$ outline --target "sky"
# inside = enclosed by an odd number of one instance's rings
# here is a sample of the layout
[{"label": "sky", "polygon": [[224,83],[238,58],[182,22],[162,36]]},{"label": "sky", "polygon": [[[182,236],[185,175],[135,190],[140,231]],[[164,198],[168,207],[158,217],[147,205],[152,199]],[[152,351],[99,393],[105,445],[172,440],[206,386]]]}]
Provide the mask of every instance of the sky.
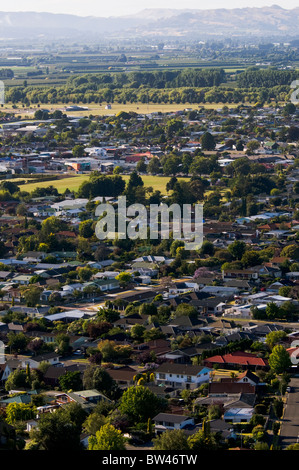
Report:
[{"label": "sky", "polygon": [[[193,9],[241,8],[244,7],[257,7],[270,6],[274,4],[286,9],[290,9],[299,7],[299,0],[237,0],[211,0],[207,1],[199,0],[107,0],[109,1],[97,0],[12,0],[11,2],[1,2],[0,11],[7,11],[11,12],[22,11],[29,11],[73,14],[81,16],[96,16],[100,17],[119,16],[123,16],[138,13],[144,9],[149,8]],[[4,3],[6,4],[4,9]]]}]

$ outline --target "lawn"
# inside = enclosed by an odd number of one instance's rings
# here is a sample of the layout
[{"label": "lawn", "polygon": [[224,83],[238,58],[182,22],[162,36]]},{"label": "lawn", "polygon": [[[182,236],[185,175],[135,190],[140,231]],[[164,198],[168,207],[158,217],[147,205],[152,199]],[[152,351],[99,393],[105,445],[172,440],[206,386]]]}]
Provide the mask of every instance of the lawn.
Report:
[{"label": "lawn", "polygon": [[[51,185],[57,189],[59,193],[63,193],[67,188],[72,191],[77,191],[82,182],[88,180],[89,175],[85,174],[51,181],[47,181],[36,183],[27,183],[21,186],[21,189],[25,191],[31,192],[38,187],[47,187]],[[153,190],[159,190],[162,194],[166,194],[166,185],[170,179],[170,177],[163,176],[143,175],[142,178],[146,187],[153,187]],[[128,182],[129,176],[130,175],[122,175],[123,179]],[[188,180],[188,178],[181,178],[184,180]]]}]

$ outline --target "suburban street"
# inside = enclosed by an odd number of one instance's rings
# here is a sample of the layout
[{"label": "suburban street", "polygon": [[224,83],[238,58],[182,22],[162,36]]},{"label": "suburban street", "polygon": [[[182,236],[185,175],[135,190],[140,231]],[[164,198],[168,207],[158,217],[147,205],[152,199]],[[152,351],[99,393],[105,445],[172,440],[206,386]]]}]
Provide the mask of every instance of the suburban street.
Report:
[{"label": "suburban street", "polygon": [[293,377],[290,382],[291,392],[287,394],[287,401],[286,405],[280,434],[281,438],[280,443],[282,450],[292,444],[299,442],[299,377]]}]

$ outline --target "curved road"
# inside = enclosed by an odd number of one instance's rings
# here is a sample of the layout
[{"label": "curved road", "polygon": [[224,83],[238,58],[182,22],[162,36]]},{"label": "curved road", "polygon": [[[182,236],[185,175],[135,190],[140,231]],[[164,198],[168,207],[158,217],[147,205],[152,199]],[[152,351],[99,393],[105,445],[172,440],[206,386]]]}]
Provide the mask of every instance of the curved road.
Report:
[{"label": "curved road", "polygon": [[290,380],[289,386],[291,387],[291,392],[287,393],[287,399],[284,414],[282,421],[280,436],[280,444],[282,451],[288,446],[292,444],[299,443],[299,377],[295,377]]}]

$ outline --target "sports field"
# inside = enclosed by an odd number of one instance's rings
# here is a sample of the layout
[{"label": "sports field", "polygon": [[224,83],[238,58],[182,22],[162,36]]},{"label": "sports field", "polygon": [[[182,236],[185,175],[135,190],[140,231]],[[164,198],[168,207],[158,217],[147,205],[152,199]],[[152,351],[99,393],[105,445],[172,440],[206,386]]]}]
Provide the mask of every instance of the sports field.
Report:
[{"label": "sports field", "polygon": [[[31,192],[38,187],[47,187],[51,185],[57,189],[59,193],[63,193],[67,188],[72,191],[77,191],[82,182],[89,179],[89,175],[85,174],[81,175],[59,179],[35,183],[27,183],[21,186],[20,187],[22,191],[26,191]],[[154,191],[159,190],[162,194],[166,194],[166,185],[170,179],[170,177],[162,176],[142,175],[145,187],[152,187]],[[121,175],[126,182],[130,176],[128,175]],[[184,180],[188,180],[188,178],[180,178]]]}]

